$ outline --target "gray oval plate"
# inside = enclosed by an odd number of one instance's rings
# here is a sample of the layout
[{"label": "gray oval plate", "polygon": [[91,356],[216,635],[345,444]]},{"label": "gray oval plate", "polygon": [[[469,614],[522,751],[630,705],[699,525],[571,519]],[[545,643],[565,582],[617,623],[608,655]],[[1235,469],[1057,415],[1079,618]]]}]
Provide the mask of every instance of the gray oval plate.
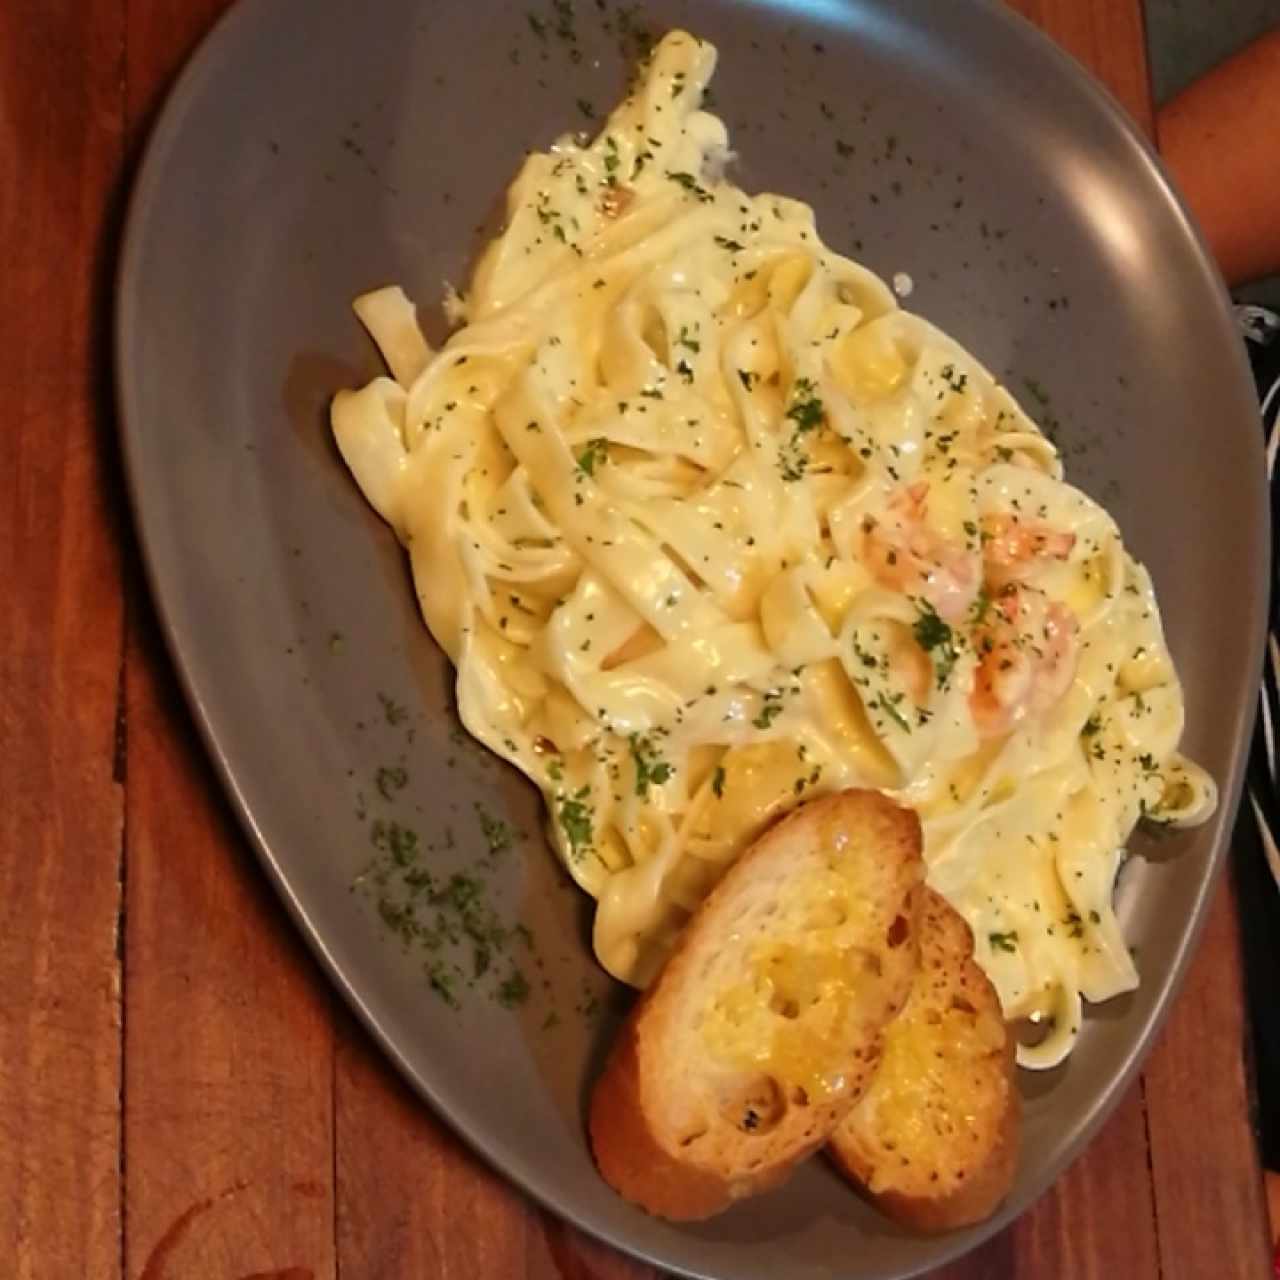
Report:
[{"label": "gray oval plate", "polygon": [[641,33],[631,11],[584,1],[572,9],[439,0],[250,0],[231,12],[185,72],[156,129],[133,200],[119,288],[117,371],[128,474],[152,588],[196,718],[267,872],[336,983],[414,1086],[499,1169],[552,1209],[613,1244],[689,1276],[900,1278],[966,1250],[1028,1206],[1081,1147],[1137,1070],[1195,941],[1237,795],[1259,657],[1267,555],[1262,456],[1251,387],[1218,279],[1147,149],[1107,97],[1033,29],[994,4],[896,0],[811,4],[665,0],[643,8],[649,29],[685,24],[722,48],[714,103],[733,128],[741,183],[810,200],[829,243],[917,284],[910,303],[974,349],[1062,438],[1072,478],[1110,504],[1155,577],[1189,702],[1188,750],[1216,773],[1225,797],[1213,822],[1132,859],[1119,891],[1144,982],[1139,992],[1096,1011],[1066,1067],[1026,1081],[1027,1119],[1021,1170],[1009,1203],[989,1224],[939,1239],[918,1239],[882,1221],[816,1159],[784,1189],[700,1226],[652,1222],[614,1197],[595,1175],[583,1137],[582,1099],[625,997],[599,976],[585,938],[586,906],[542,846],[534,795],[516,776],[458,738],[447,667],[420,625],[404,560],[343,469],[325,429],[327,399],[379,367],[348,308],[356,293],[395,280],[426,305],[465,273],[488,216],[523,155],[616,101]]}]

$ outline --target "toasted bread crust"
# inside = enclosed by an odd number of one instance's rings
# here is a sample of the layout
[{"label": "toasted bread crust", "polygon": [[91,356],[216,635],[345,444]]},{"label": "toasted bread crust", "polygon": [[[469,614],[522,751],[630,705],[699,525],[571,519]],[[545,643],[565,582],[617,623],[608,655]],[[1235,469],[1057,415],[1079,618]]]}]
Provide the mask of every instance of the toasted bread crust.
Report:
[{"label": "toasted bread crust", "polygon": [[1006,1197],[1016,1172],[1021,1132],[1020,1108],[1015,1106],[1007,1110],[985,1160],[970,1173],[963,1188],[940,1198],[894,1190],[886,1190],[878,1194],[865,1193],[877,1208],[895,1221],[920,1232],[942,1233],[980,1222],[991,1216]]},{"label": "toasted bread crust", "polygon": [[627,1198],[639,1203],[650,1213],[673,1220],[696,1220],[714,1215],[729,1206],[734,1198],[732,1185],[724,1177],[681,1160],[667,1152],[646,1120],[645,1098],[641,1082],[640,1051],[642,1017],[630,1017],[613,1047],[607,1067],[591,1094],[588,1126],[597,1167],[606,1181]]},{"label": "toasted bread crust", "polygon": [[[887,1088],[875,1080],[832,1137],[827,1153],[864,1196],[889,1217],[913,1229],[932,1232],[952,1230],[988,1218],[1007,1194],[1015,1173],[1021,1133],[1021,1105],[1015,1082],[1015,1038],[1003,1025],[997,994],[972,957],[972,936],[967,925],[938,894],[926,889],[920,924],[921,963],[913,993],[894,1030],[909,1037],[920,1019],[932,1019],[944,1008],[959,1015],[994,1041],[986,1052],[959,1051],[942,1065],[939,1087],[976,1089],[979,1103],[963,1132],[943,1123],[936,1124],[930,1160],[903,1153],[908,1137],[878,1116]],[[890,1074],[902,1061],[891,1046],[885,1053],[884,1070]],[[924,1106],[942,1112],[940,1100]],[[935,1119],[926,1113],[920,1123]]]},{"label": "toasted bread crust", "polygon": [[[813,801],[783,818],[741,856],[693,917],[661,974],[637,1003],[614,1046],[589,1105],[589,1131],[599,1171],[620,1194],[652,1213],[676,1220],[703,1218],[784,1180],[798,1162],[826,1141],[875,1073],[881,1029],[903,1008],[916,968],[916,923],[923,877],[918,819],[876,793],[852,790]],[[848,967],[852,1014],[842,1022],[834,1085],[817,1097],[756,1067],[747,1072],[727,1070],[696,1035],[719,995],[718,975],[745,972],[752,948],[773,936],[789,886],[815,868],[827,869],[853,858],[873,889],[864,916],[859,916],[857,945],[841,947],[835,964]]]}]

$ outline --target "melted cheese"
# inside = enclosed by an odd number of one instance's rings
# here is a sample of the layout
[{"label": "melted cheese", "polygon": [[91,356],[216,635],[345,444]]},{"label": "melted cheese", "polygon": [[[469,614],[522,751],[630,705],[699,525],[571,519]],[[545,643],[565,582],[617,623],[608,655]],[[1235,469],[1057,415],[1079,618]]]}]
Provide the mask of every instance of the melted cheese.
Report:
[{"label": "melted cheese", "polygon": [[758,1071],[789,1089],[802,1089],[808,1101],[822,1101],[843,1090],[848,1011],[855,995],[856,976],[862,967],[862,953],[788,942],[774,942],[759,945],[751,955],[747,976],[729,989],[711,1006],[701,1032],[707,1048],[721,1061],[743,1072]]},{"label": "melted cheese", "polygon": [[1065,483],[1055,447],[970,353],[899,304],[881,279],[823,245],[808,206],[777,195],[749,195],[718,176],[729,146],[724,123],[698,106],[716,59],[711,45],[677,31],[658,45],[642,79],[589,144],[569,138],[527,158],[508,195],[507,227],[482,256],[445,347],[430,352],[399,289],[376,290],[356,304],[395,376],[335,397],[331,419],[340,449],[364,492],[408,548],[425,622],[457,667],[459,708],[467,729],[543,789],[551,841],[580,885],[598,899],[594,947],[609,972],[641,986],[655,973],[686,918],[766,821],[812,795],[850,785],[882,788],[921,814],[930,881],[967,919],[1008,1016],[1040,1018],[1053,1028],[1022,1062],[1050,1066],[1070,1050],[1083,998],[1103,1001],[1138,981],[1111,906],[1114,877],[1138,818],[1199,823],[1215,806],[1213,781],[1177,752],[1184,710],[1149,580],[1104,509]]},{"label": "melted cheese", "polygon": [[955,1178],[954,1159],[962,1166],[971,1149],[969,1139],[981,1133],[993,1108],[1003,1105],[1004,1099],[992,1093],[993,1077],[985,1062],[1004,1047],[1004,1028],[995,1017],[975,1017],[972,1012],[956,1009],[918,1010],[910,1006],[885,1030],[883,1054],[868,1096],[873,1110],[873,1131],[895,1158],[881,1163],[873,1172],[869,1187],[876,1192],[892,1186],[903,1162],[933,1170],[949,1181]]}]

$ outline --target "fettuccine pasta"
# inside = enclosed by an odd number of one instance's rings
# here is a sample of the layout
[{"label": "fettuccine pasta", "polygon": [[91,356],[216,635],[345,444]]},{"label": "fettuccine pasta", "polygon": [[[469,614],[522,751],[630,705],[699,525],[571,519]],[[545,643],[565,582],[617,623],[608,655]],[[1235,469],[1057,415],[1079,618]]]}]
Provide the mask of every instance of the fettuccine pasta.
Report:
[{"label": "fettuccine pasta", "polygon": [[899,304],[878,277],[823,245],[808,206],[776,195],[749,196],[720,176],[729,148],[724,124],[698,106],[716,59],[711,45],[677,31],[659,43],[641,79],[592,142],[568,138],[528,158],[509,192],[507,226],[480,260],[444,348],[430,351],[408,299],[394,286],[361,297],[355,308],[383,352],[391,375],[334,398],[332,428],[358,484],[407,549],[425,622],[457,668],[458,705],[465,728],[542,788],[551,842],[580,886],[597,899],[594,948],[614,976],[644,986],[707,891],[767,822],[809,797],[846,786],[879,787],[920,814],[930,882],[965,916],[1008,1016],[1040,1020],[1047,1034],[1021,1061],[1047,1067],[1069,1052],[1086,1001],[1132,989],[1138,978],[1112,908],[1113,882],[1139,818],[1185,826],[1206,819],[1217,801],[1211,778],[1177,752],[1185,711],[1149,580],[1105,510],[1065,482],[1055,447],[970,353]]}]

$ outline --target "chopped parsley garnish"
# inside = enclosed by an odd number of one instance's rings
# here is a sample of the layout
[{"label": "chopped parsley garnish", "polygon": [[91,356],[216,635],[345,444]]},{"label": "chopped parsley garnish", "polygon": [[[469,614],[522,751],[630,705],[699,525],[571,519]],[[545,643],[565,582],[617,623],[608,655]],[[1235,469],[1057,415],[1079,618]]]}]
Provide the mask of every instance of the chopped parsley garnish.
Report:
[{"label": "chopped parsley garnish", "polygon": [[[427,855],[437,851],[437,845],[422,845],[416,832],[395,822],[377,820],[369,829],[375,857],[351,886],[370,893],[379,918],[407,950],[412,949],[423,956],[423,972],[431,990],[452,1008],[458,1008],[461,986],[473,988],[494,971],[496,961],[516,939],[533,948],[532,934],[521,924],[507,925],[489,900],[489,883],[477,874],[435,871],[427,863]],[[512,965],[509,976],[500,984],[490,975],[489,995],[509,1007],[528,996],[527,982]],[[511,844],[513,834],[507,824],[487,817],[479,805],[475,806],[492,853]],[[442,849],[454,849],[453,833],[446,827]]]},{"label": "chopped parsley garnish", "polygon": [[617,144],[610,134],[605,140],[606,151],[604,157],[604,166],[610,182],[614,180],[614,176],[619,165],[620,161]]},{"label": "chopped parsley garnish", "polygon": [[853,650],[863,667],[874,670],[880,665],[880,660],[872,653],[860,644],[855,634],[853,641]]},{"label": "chopped parsley garnish", "polygon": [[690,334],[687,326],[681,325],[678,335],[675,341],[676,345],[685,347],[696,354],[700,351],[700,343],[698,339]]},{"label": "chopped parsley garnish", "polygon": [[659,756],[649,739],[636,734],[630,734],[629,741],[630,753],[635,766],[635,794],[641,798],[647,798],[650,785],[661,785],[668,781],[674,772],[673,767]]},{"label": "chopped parsley garnish", "polygon": [[757,728],[763,730],[769,729],[773,721],[782,710],[780,694],[765,694],[765,701],[758,715],[753,719],[752,724]]},{"label": "chopped parsley garnish", "polygon": [[1018,935],[1016,931],[992,932],[987,936],[992,949],[1011,953],[1016,950],[1018,942]]},{"label": "chopped parsley garnish", "polygon": [[712,777],[711,788],[716,797],[719,798],[723,796],[724,788],[726,777],[726,772],[723,766],[716,766]]},{"label": "chopped parsley garnish", "polygon": [[550,227],[553,235],[563,243],[568,243],[561,220],[561,212],[550,205],[548,192],[541,191],[538,197],[538,203],[534,210],[541,224]]},{"label": "chopped parsley garnish", "polygon": [[932,604],[924,600],[917,600],[917,606],[921,612],[913,627],[913,633],[919,646],[930,654],[935,667],[939,688],[945,688],[958,658],[958,651],[955,634],[950,625],[939,616]]},{"label": "chopped parsley garnish", "polygon": [[510,975],[499,984],[496,994],[496,998],[499,1004],[508,1009],[524,1004],[530,993],[530,984],[522,972],[513,969]]},{"label": "chopped parsley garnish", "polygon": [[779,447],[777,464],[783,480],[787,482],[795,482],[801,480],[808,470],[809,458],[797,435],[793,436]]},{"label": "chopped parsley garnish", "polygon": [[785,416],[796,424],[796,430],[801,433],[810,431],[822,425],[825,415],[823,403],[815,394],[814,384],[808,378],[801,378],[796,381],[793,388],[792,402]]},{"label": "chopped parsley garnish", "polygon": [[[473,914],[482,899],[485,886],[477,878],[459,873],[454,873],[450,878],[445,887],[437,893],[432,894],[432,899],[435,904],[446,904],[464,915]],[[471,931],[475,930],[477,921],[471,920]]]},{"label": "chopped parsley garnish", "polygon": [[447,970],[443,960],[435,957],[425,970],[430,987],[449,1007],[456,1010],[460,1008],[460,1003],[454,990],[456,974]]},{"label": "chopped parsley garnish", "polygon": [[1102,729],[1102,722],[1100,716],[1095,713],[1088,718],[1082,727],[1081,734],[1084,737],[1091,737],[1097,734]]},{"label": "chopped parsley garnish", "polygon": [[419,840],[416,832],[395,822],[388,822],[378,819],[373,824],[371,831],[371,842],[378,851],[389,855],[395,865],[405,867],[416,861],[419,853]]},{"label": "chopped parsley garnish", "polygon": [[384,766],[377,769],[375,777],[375,784],[379,792],[385,800],[391,800],[396,793],[404,789],[408,782],[408,775],[406,769],[401,766],[388,767]]},{"label": "chopped parsley garnish", "polygon": [[571,796],[561,796],[557,811],[557,819],[573,854],[576,858],[593,844],[592,807],[586,802],[590,795],[590,786],[584,785]]},{"label": "chopped parsley garnish", "polygon": [[577,465],[581,472],[588,476],[594,476],[596,466],[606,461],[608,456],[608,441],[601,437],[591,439],[582,453],[577,456]]},{"label": "chopped parsley garnish", "polygon": [[388,695],[380,692],[378,697],[383,709],[385,719],[388,725],[394,727],[398,726],[406,720],[408,715],[407,709]]},{"label": "chopped parsley garnish", "polygon": [[737,371],[739,379],[746,390],[751,391],[755,383],[758,379],[759,375],[751,371],[739,368]]},{"label": "chopped parsley garnish", "polygon": [[1033,378],[1024,378],[1024,385],[1031,396],[1043,407],[1048,405],[1050,400],[1049,395],[1040,382]]},{"label": "chopped parsley garnish", "polygon": [[480,803],[476,801],[475,808],[478,820],[489,850],[490,855],[496,855],[504,852],[512,846],[514,838],[514,832],[507,822],[489,813]]},{"label": "chopped parsley garnish", "polygon": [[717,234],[713,237],[716,245],[730,252],[739,252],[745,248],[740,242]]},{"label": "chopped parsley garnish", "polygon": [[910,732],[910,725],[894,702],[901,699],[901,695],[896,695],[894,699],[881,692],[877,698],[876,705],[901,729],[905,732]]},{"label": "chopped parsley garnish", "polygon": [[806,474],[810,460],[802,441],[803,435],[824,425],[825,413],[823,402],[816,396],[813,382],[805,377],[796,380],[792,392],[791,402],[784,416],[796,425],[791,437],[779,445],[778,466],[784,481],[791,482],[800,480]]},{"label": "chopped parsley garnish", "polygon": [[686,172],[676,171],[666,171],[666,177],[679,185],[702,202],[711,202],[712,198],[711,193],[701,186],[693,175]]}]

